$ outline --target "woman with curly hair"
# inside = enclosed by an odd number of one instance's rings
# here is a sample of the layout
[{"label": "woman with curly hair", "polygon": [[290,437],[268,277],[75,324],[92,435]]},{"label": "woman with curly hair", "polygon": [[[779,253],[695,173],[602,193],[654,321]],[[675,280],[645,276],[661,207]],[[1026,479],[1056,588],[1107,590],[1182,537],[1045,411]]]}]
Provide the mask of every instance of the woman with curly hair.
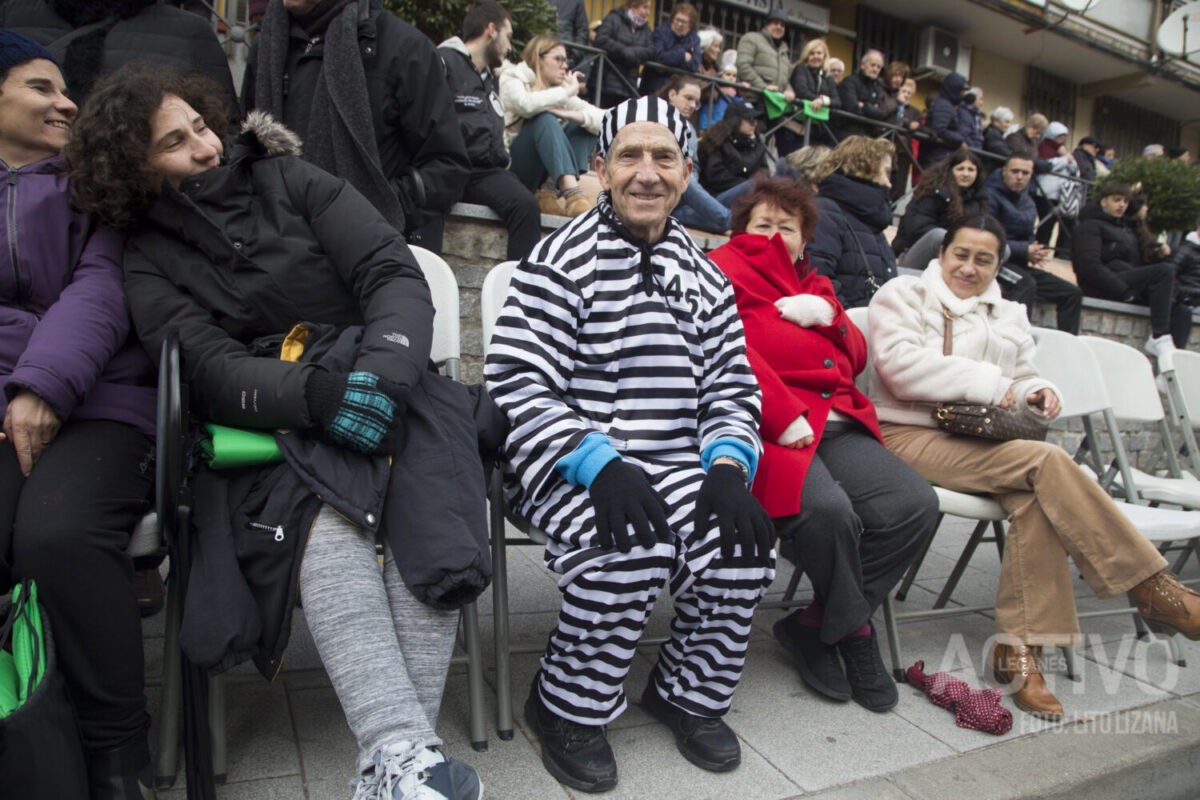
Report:
[{"label": "woman with curly hair", "polygon": [[895,257],[882,231],[891,223],[891,209],[888,193],[894,148],[890,141],[854,135],[843,139],[822,163],[817,201],[821,214],[809,251],[812,267],[831,280],[840,303],[847,308],[866,305],[876,290],[897,274]]},{"label": "woman with curly hair", "polygon": [[[307,624],[358,745],[356,797],[479,798],[482,789],[475,770],[444,755],[434,730],[459,614],[414,593],[414,541],[397,509],[397,494],[415,482],[454,503],[454,513],[431,509],[441,536],[454,535],[460,518],[486,525],[483,494],[472,423],[466,453],[457,445],[459,417],[441,413],[452,383],[426,372],[432,340],[433,307],[423,273],[400,235],[355,188],[299,158],[299,139],[263,112],[253,112],[227,150],[221,95],[203,79],[144,64],[127,67],[98,83],[70,144],[76,204],[128,234],[124,256],[125,286],[138,335],[152,353],[177,334],[193,412],[206,420],[234,427],[273,431],[286,463],[240,470],[226,477],[200,467],[196,477],[198,547],[225,533],[243,558],[232,566],[215,556],[191,583],[181,636],[192,662],[219,671],[250,657],[267,676],[279,670],[296,596],[302,596]],[[479,485],[474,492],[450,481],[427,486],[411,465],[417,435],[433,421],[444,432],[440,445]],[[443,473],[436,459],[426,459],[418,470],[429,477]],[[421,547],[421,563],[442,558],[441,549]],[[385,542],[382,571],[374,550],[377,536]],[[200,500],[204,491],[221,497],[221,503]],[[234,515],[212,511],[234,505]]]},{"label": "woman with curly hair", "polygon": [[553,35],[538,35],[531,38],[523,50],[521,62],[506,65],[499,74],[499,92],[505,115],[505,137],[512,159],[510,168],[530,190],[535,190],[543,213],[562,215],[558,201],[563,200],[567,216],[578,216],[595,206],[594,198],[589,198],[580,190],[578,178],[589,170],[589,157],[596,144],[604,112],[579,96],[579,74],[569,70],[565,45]]},{"label": "woman with curly hair", "polygon": [[946,231],[951,224],[967,216],[974,216],[987,212],[987,195],[981,163],[977,156],[967,150],[957,150],[924,173],[900,221],[892,246],[903,268],[924,269],[932,259],[936,258]]},{"label": "woman with curly hair", "polygon": [[[136,606],[132,562],[126,552],[135,523],[150,509],[154,478],[155,368],[132,335],[122,284],[120,236],[70,207],[70,190],[60,154],[70,135],[77,111],[52,54],[28,38],[6,30],[0,32],[0,161],[9,185],[0,202],[8,222],[0,231],[0,250],[6,262],[0,273],[0,417],[0,592],[10,591],[13,580],[33,579],[52,629],[59,663],[74,703],[85,755],[90,797],[100,800],[143,798],[142,789],[152,791],[140,616]],[[42,786],[5,785],[0,795],[46,797]],[[61,764],[67,773],[72,762],[63,756]]]}]

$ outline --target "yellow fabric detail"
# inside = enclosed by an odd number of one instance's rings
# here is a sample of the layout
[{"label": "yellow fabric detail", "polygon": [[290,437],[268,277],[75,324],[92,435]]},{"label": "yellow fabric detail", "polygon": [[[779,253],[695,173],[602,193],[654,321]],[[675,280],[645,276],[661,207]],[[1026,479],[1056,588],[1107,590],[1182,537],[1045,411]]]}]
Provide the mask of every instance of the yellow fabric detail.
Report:
[{"label": "yellow fabric detail", "polygon": [[281,347],[281,360],[293,362],[298,362],[302,355],[309,330],[302,322],[294,326],[285,338]]}]

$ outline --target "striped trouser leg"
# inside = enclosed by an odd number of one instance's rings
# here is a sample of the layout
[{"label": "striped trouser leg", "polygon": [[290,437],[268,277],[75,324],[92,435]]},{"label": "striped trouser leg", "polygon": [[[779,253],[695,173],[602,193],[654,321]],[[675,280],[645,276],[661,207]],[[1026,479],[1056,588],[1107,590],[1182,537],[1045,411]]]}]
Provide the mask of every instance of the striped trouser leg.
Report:
[{"label": "striped trouser leg", "polygon": [[727,711],[742,672],[755,609],[774,576],[773,566],[727,566],[718,556],[674,597],[675,616],[671,625],[671,637],[660,647],[658,663],[652,675],[659,693],[671,703],[692,714],[709,717],[721,716]]},{"label": "striped trouser leg", "polygon": [[660,543],[653,550],[635,547],[629,555],[611,551],[600,554],[560,582],[563,598],[557,626],[551,635],[542,660],[541,694],[546,705],[558,715],[581,724],[600,725],[609,723],[623,712],[626,706],[623,684],[650,612],[668,576],[674,556],[674,546]]}]

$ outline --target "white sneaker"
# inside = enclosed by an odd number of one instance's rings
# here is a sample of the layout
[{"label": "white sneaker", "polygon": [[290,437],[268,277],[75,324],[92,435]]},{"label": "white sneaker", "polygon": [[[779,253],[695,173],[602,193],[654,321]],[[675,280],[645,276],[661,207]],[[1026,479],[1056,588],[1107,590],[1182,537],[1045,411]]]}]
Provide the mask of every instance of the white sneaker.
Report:
[{"label": "white sneaker", "polygon": [[428,748],[413,749],[411,743],[405,741],[384,748],[374,754],[374,775],[363,775],[353,800],[483,800],[483,787],[474,769],[463,763],[445,756],[439,751]]},{"label": "white sneaker", "polygon": [[1155,338],[1152,334],[1147,340],[1143,348],[1146,353],[1157,358],[1168,352],[1174,351],[1175,347],[1172,337],[1168,334],[1164,334]]}]

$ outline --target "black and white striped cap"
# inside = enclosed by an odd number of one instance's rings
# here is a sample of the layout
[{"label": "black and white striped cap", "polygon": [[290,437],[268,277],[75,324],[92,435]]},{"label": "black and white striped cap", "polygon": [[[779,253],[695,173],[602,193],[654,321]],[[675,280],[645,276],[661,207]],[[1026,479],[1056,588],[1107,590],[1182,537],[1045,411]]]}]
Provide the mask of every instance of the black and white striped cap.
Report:
[{"label": "black and white striped cap", "polygon": [[665,100],[653,95],[624,101],[608,110],[603,118],[598,143],[598,153],[604,157],[620,129],[629,124],[637,122],[655,122],[664,125],[672,133],[686,158],[690,133],[688,124],[678,111]]}]

